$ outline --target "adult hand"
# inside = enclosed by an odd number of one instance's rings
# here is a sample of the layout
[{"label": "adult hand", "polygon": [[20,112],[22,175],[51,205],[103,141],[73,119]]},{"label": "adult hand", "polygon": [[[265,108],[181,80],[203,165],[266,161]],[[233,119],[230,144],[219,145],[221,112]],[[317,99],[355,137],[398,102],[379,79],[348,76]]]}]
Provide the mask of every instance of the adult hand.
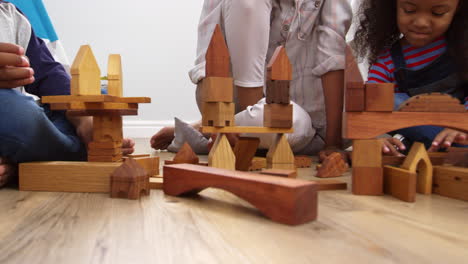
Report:
[{"label": "adult hand", "polygon": [[24,57],[25,52],[23,48],[17,45],[9,43],[0,43],[0,88],[14,88],[26,85],[34,82],[34,71],[30,66],[29,61],[25,55]]},{"label": "adult hand", "polygon": [[453,143],[465,144],[465,146],[468,142],[468,135],[465,133],[455,130],[446,128],[437,135],[432,143],[432,145],[428,150],[428,151],[433,152],[438,150],[441,148],[446,148],[450,147]]}]

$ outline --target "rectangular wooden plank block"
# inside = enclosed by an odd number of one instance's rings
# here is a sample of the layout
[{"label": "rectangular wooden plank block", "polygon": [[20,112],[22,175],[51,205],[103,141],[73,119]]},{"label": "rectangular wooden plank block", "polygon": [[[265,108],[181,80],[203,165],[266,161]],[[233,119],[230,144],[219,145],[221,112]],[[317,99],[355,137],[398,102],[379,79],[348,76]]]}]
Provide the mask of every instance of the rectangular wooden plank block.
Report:
[{"label": "rectangular wooden plank block", "polygon": [[331,179],[330,180],[326,179],[328,180],[323,180],[313,181],[318,184],[318,189],[319,191],[338,190],[346,190],[347,188],[347,183],[339,180],[335,180]]},{"label": "rectangular wooden plank block", "polygon": [[363,89],[346,89],[345,102],[345,106],[346,112],[360,112],[365,111],[365,90]]},{"label": "rectangular wooden plank block", "polygon": [[225,77],[208,77],[202,80],[202,102],[233,102],[233,79]]},{"label": "rectangular wooden plank block", "polygon": [[297,174],[296,170],[278,169],[262,169],[260,173],[263,174],[267,175],[283,177],[290,178],[297,178]]},{"label": "rectangular wooden plank block", "polygon": [[394,107],[394,89],[395,85],[392,83],[375,83],[370,84],[365,84],[365,99],[366,111],[385,112],[392,112]]},{"label": "rectangular wooden plank block", "polygon": [[416,181],[417,177],[416,173],[405,170],[400,168],[389,166],[384,166],[384,192],[391,195],[396,198],[397,198],[406,202],[415,202],[416,192]]},{"label": "rectangular wooden plank block", "polygon": [[252,163],[252,160],[255,155],[257,149],[260,142],[260,138],[240,137],[235,146],[233,150],[235,156],[236,162],[236,170],[244,171],[248,171],[248,170]]},{"label": "rectangular wooden plank block", "polygon": [[305,223],[316,219],[317,215],[317,184],[302,180],[277,177],[265,175],[259,175],[252,173],[236,171],[186,164],[172,165],[164,166],[164,192],[168,195],[172,195],[176,196],[196,193],[206,188],[210,187],[223,189],[234,194],[250,203],[271,219],[278,222],[291,225],[296,225]]},{"label": "rectangular wooden plank block", "polygon": [[434,166],[433,191],[433,193],[452,198],[461,200],[468,201],[468,168],[464,168],[449,166]]},{"label": "rectangular wooden plank block", "polygon": [[264,127],[268,127],[288,128],[292,127],[293,121],[293,106],[290,104],[286,105],[280,104],[264,104]]},{"label": "rectangular wooden plank block", "polygon": [[358,195],[383,195],[383,167],[352,167],[352,190],[353,194]]},{"label": "rectangular wooden plank block", "polygon": [[353,140],[352,165],[354,167],[382,167],[382,142],[377,139],[369,139],[367,140]]},{"label": "rectangular wooden plank block", "polygon": [[119,162],[114,163],[72,162],[33,162],[29,163],[21,163],[19,166],[19,189],[22,191],[36,191],[59,192],[81,192],[104,193],[110,192],[110,177],[115,169],[123,164]]}]

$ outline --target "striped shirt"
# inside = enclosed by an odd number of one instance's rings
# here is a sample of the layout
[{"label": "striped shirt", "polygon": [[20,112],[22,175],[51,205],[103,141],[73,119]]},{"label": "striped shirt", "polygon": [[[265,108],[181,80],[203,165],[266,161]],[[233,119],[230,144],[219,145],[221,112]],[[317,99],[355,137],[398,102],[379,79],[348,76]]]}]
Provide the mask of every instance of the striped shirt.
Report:
[{"label": "striped shirt", "polygon": [[[447,43],[445,37],[441,36],[428,45],[420,48],[417,48],[410,45],[405,45],[402,47],[405,60],[409,70],[418,70],[422,69],[430,64],[444,53],[447,51]],[[379,56],[377,60],[370,69],[368,79],[368,83],[395,83],[395,91],[396,93],[400,92],[394,76],[395,66],[390,53],[390,49],[387,49]],[[468,110],[468,97],[466,97],[464,105]]]}]

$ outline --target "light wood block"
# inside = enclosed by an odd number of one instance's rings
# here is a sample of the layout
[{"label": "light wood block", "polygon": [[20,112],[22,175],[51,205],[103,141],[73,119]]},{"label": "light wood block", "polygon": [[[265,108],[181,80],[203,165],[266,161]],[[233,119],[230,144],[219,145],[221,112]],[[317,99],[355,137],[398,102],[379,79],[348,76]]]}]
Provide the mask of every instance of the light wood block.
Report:
[{"label": "light wood block", "polygon": [[434,182],[433,188],[434,193],[444,196],[452,198],[461,200],[468,201],[468,168],[464,168],[449,166],[434,166]]},{"label": "light wood block", "polygon": [[123,155],[122,154],[110,155],[89,155],[88,153],[88,162],[118,162],[122,161],[123,157]]},{"label": "light wood block", "polygon": [[123,77],[122,71],[121,56],[118,54],[111,54],[110,56],[109,54],[108,65],[108,69],[107,73],[108,85],[107,90],[108,88],[108,94],[111,95],[121,97],[123,96],[123,87],[122,89]]},{"label": "light wood block", "polygon": [[226,169],[231,170],[235,170],[236,158],[234,153],[227,139],[226,135],[222,134],[217,136],[217,138],[208,156],[208,165],[211,167]]},{"label": "light wood block", "polygon": [[415,202],[416,192],[416,182],[417,176],[415,172],[411,172],[407,170],[395,167],[389,166],[384,166],[384,192],[391,195],[396,198],[402,200],[406,202]]},{"label": "light wood block", "polygon": [[399,129],[408,127],[426,125],[431,125],[451,128],[466,132],[468,132],[468,113],[452,113],[448,116],[446,113],[430,112],[395,112],[391,113],[383,112],[345,112],[343,118],[343,137],[350,139],[367,139],[374,138],[385,133]]},{"label": "light wood block", "polygon": [[108,155],[112,156],[115,155],[122,154],[122,149],[120,148],[111,148],[107,149],[103,148],[90,148],[92,149],[88,149],[88,155],[97,156],[101,156]]},{"label": "light wood block", "polygon": [[267,134],[271,133],[280,134],[286,134],[295,132],[293,128],[280,128],[258,127],[245,127],[241,126],[223,127],[219,127],[203,126],[201,129],[202,133],[240,133],[261,134]]},{"label": "light wood block", "polygon": [[93,116],[93,141],[98,142],[123,142],[122,120],[122,116],[112,115],[104,115],[100,116]]},{"label": "light wood block", "polygon": [[120,103],[110,102],[72,102],[70,103],[52,103],[51,106],[51,110],[121,110],[134,109],[138,109],[138,104],[134,103]]},{"label": "light wood block", "polygon": [[233,102],[233,79],[226,77],[208,77],[202,80],[202,102],[224,102],[228,103]]},{"label": "light wood block", "polygon": [[119,97],[108,95],[99,94],[101,95],[67,95],[49,96],[45,96],[41,98],[41,103],[61,103],[84,102],[90,103],[94,102],[96,103],[99,102],[104,102],[127,103],[151,103],[151,98],[147,97]]},{"label": "light wood block", "polygon": [[377,196],[379,195],[383,195],[383,167],[352,167],[352,193],[356,195],[373,195]]},{"label": "light wood block", "polygon": [[235,112],[235,107],[234,103],[214,102],[204,103],[203,106],[202,125],[207,126],[222,127],[235,126],[234,116]]},{"label": "light wood block", "polygon": [[111,115],[130,116],[134,116],[138,115],[138,109],[126,109],[124,110],[67,110],[67,115],[70,116],[88,116],[107,115]]},{"label": "light wood block", "polygon": [[164,182],[163,178],[150,178],[150,184],[149,182],[150,189],[154,189],[161,190],[163,189],[163,182]]},{"label": "light wood block", "polygon": [[295,158],[295,164],[296,168],[310,168],[312,165],[312,159],[310,156],[302,155],[297,155],[293,158]]},{"label": "light wood block", "polygon": [[370,84],[365,84],[365,97],[366,111],[385,112],[392,112],[394,105],[394,89],[395,85],[392,83],[375,83]]},{"label": "light wood block", "polygon": [[125,161],[128,157],[133,159],[141,166],[145,169],[150,177],[154,177],[159,175],[159,166],[160,158],[158,157],[148,157],[150,156],[142,157],[137,157],[125,156],[124,159]]},{"label": "light wood block", "polygon": [[90,46],[88,45],[84,45],[80,47],[80,48],[71,67],[71,73],[72,77],[71,82],[71,95],[101,95],[100,84],[100,79],[101,75],[99,67]]},{"label": "light wood block", "polygon": [[252,160],[252,162],[248,170],[249,171],[257,171],[267,167],[267,163],[266,158],[262,157],[254,157]]},{"label": "light wood block", "polygon": [[206,77],[231,77],[230,66],[230,57],[228,48],[226,44],[225,39],[220,26],[216,24],[216,26],[206,53]]},{"label": "light wood block", "polygon": [[289,105],[290,103],[290,81],[288,80],[268,80],[266,84],[266,103],[269,104],[285,104]]},{"label": "light wood block", "polygon": [[382,167],[382,142],[377,139],[370,139],[368,140],[353,140],[352,165],[354,167]]},{"label": "light wood block", "polygon": [[278,169],[262,169],[260,173],[266,175],[276,176],[288,178],[297,178],[297,171],[293,169],[294,170]]},{"label": "light wood block", "polygon": [[318,191],[339,190],[346,190],[347,188],[347,183],[339,180],[329,179],[325,180],[314,181],[318,186]]},{"label": "light wood block", "polygon": [[425,147],[422,143],[417,142],[413,144],[413,145],[404,162],[401,166],[401,168],[418,174],[417,181],[417,192],[424,194],[432,194],[432,187],[433,167]]},{"label": "light wood block", "polygon": [[22,191],[36,191],[59,192],[83,192],[110,193],[110,177],[113,171],[123,164],[119,162],[113,163],[73,162],[32,162],[30,163],[21,163],[19,166],[19,189]]},{"label": "light wood block", "polygon": [[236,158],[236,162],[235,169],[242,171],[248,171],[256,152],[260,142],[260,138],[240,137],[237,142],[234,148],[234,153]]},{"label": "light wood block", "polygon": [[257,208],[265,215],[274,221],[290,225],[299,225],[316,219],[317,215],[317,185],[308,181],[263,175],[259,175],[252,173],[220,169],[187,164],[174,165],[164,166],[164,190],[165,194],[175,196],[198,193],[204,189],[212,187],[222,189],[232,193],[245,200]]},{"label": "light wood block", "polygon": [[[284,164],[294,167],[294,156],[287,139],[286,135],[282,134],[279,134],[270,148],[267,154],[267,168],[275,168],[282,169],[278,167],[274,167],[268,166],[274,164]],[[290,168],[292,167],[288,167],[288,169]]]},{"label": "light wood block", "polygon": [[278,46],[275,51],[267,66],[267,79],[272,80],[292,80],[292,66],[288,57],[286,50],[283,46]]},{"label": "light wood block", "polygon": [[285,105],[283,104],[264,104],[264,127],[268,127],[289,128],[293,126],[293,108],[292,104]]},{"label": "light wood block", "polygon": [[122,146],[122,140],[118,141],[101,141],[103,142],[97,141],[93,141],[88,144],[88,149],[108,149],[121,148]]}]

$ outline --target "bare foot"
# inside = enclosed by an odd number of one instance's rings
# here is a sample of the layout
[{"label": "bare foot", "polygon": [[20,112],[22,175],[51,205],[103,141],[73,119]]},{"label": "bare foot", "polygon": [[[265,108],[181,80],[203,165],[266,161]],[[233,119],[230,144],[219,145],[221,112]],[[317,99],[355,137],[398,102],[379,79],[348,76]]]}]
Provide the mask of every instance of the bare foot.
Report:
[{"label": "bare foot", "polygon": [[5,159],[1,158],[0,159],[0,188],[6,185],[12,177],[14,173],[14,171],[13,166],[5,161]]},{"label": "bare foot", "polygon": [[125,155],[132,154],[134,151],[135,141],[133,139],[129,138],[124,138],[123,141],[122,145],[122,149],[123,155]]},{"label": "bare foot", "polygon": [[163,150],[167,148],[171,143],[173,140],[175,136],[174,137],[175,128],[173,127],[164,127],[152,137],[150,141],[151,147],[157,150],[159,149]]}]

